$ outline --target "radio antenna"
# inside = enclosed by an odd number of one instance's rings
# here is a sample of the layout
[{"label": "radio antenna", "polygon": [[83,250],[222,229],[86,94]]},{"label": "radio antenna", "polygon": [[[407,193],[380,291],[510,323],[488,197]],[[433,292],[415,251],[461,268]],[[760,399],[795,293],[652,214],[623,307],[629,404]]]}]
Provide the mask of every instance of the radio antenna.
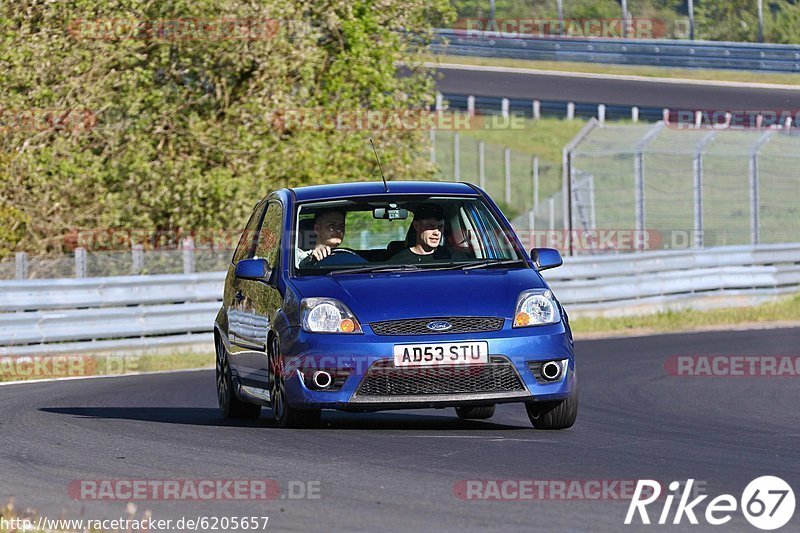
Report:
[{"label": "radio antenna", "polygon": [[385,192],[390,192],[387,182],[386,178],[385,178],[381,162],[373,141],[372,138],[368,138],[371,145],[379,167],[380,172],[385,188]]}]

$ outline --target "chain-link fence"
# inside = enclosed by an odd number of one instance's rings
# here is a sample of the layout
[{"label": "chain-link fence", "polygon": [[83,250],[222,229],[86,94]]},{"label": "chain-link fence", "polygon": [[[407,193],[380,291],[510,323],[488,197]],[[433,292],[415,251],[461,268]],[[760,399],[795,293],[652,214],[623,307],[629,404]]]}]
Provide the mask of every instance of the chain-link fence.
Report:
[{"label": "chain-link fence", "polygon": [[[633,251],[643,249],[699,248],[725,245],[797,242],[800,230],[800,137],[796,130],[770,129],[719,129],[709,128],[679,129],[669,127],[662,122],[654,125],[600,125],[593,121],[564,153],[566,169],[562,191],[549,199],[550,204],[562,204],[555,216],[537,211],[535,219],[538,228],[570,229],[572,251],[576,253],[595,253],[599,251]],[[606,237],[607,247],[597,243],[613,232],[627,235],[628,246]],[[564,201],[564,191],[569,191],[569,201]],[[591,234],[591,239],[582,239],[583,234]],[[571,243],[565,241],[564,248],[569,249]],[[550,226],[542,226],[548,218]]]},{"label": "chain-link fence", "polygon": [[[432,132],[431,159],[438,165],[441,179],[471,182],[484,188],[501,206],[526,245],[554,247],[568,253],[599,253],[754,244],[797,242],[800,231],[800,136],[797,129],[754,129],[672,128],[664,124],[601,125],[594,118],[564,150],[561,165],[546,162],[531,154],[523,154],[473,136],[451,131]],[[233,250],[226,248],[196,248],[185,243],[177,249],[100,251],[77,250],[75,254],[40,256],[20,254],[0,259],[0,279],[22,279],[180,273],[226,270]]]},{"label": "chain-link fence", "polygon": [[30,255],[26,253],[18,253],[0,260],[0,279],[42,279],[75,277],[79,278],[151,274],[174,274],[221,271],[228,267],[232,253],[232,249],[222,248],[195,248],[188,242],[179,248],[150,250],[137,245],[130,250],[91,251],[79,247],[71,254]]},{"label": "chain-link fence", "polygon": [[462,181],[472,183],[481,187],[498,203],[509,218],[514,219],[531,211],[540,198],[548,197],[555,193],[560,186],[560,168],[532,153],[522,153],[503,146],[484,141],[477,137],[453,131],[431,131],[431,161],[437,165],[442,180]]}]

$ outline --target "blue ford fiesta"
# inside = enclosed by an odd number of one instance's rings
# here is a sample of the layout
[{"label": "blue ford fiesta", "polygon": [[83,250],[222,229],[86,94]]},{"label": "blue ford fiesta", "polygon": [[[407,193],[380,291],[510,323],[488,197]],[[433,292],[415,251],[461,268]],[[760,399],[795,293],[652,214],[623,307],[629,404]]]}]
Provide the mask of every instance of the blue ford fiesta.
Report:
[{"label": "blue ford fiesta", "polygon": [[538,272],[562,264],[559,252],[548,248],[525,251],[502,212],[483,190],[467,183],[409,182],[309,186],[275,191],[256,205],[234,253],[224,287],[223,304],[215,320],[216,382],[220,410],[227,418],[257,418],[262,406],[269,406],[279,427],[303,427],[318,423],[322,408],[352,411],[455,407],[456,415],[467,420],[491,418],[498,403],[522,402],[535,429],[562,429],[572,426],[577,416],[578,396],[572,337],[566,313]]}]

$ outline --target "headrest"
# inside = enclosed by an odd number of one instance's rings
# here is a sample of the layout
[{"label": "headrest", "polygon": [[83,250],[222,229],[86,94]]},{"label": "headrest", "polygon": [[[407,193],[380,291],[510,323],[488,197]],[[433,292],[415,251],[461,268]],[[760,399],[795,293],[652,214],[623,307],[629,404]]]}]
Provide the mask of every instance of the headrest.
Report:
[{"label": "headrest", "polygon": [[437,204],[425,203],[416,207],[413,211],[415,220],[431,219],[444,220],[444,212],[441,206]]},{"label": "headrest", "polygon": [[299,238],[298,240],[300,249],[306,250],[310,250],[316,246],[316,234],[313,229],[314,223],[314,218],[308,218],[299,220],[298,228]]}]

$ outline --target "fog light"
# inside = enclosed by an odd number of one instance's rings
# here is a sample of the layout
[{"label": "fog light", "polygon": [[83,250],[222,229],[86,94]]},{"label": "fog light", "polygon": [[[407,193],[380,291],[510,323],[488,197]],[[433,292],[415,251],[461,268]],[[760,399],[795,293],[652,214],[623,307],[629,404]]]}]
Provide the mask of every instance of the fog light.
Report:
[{"label": "fog light", "polygon": [[558,362],[550,361],[541,366],[541,374],[543,378],[549,381],[555,381],[560,377],[562,370],[561,366]]},{"label": "fog light", "polygon": [[561,359],[563,360],[541,361],[528,361],[527,366],[539,384],[551,384],[563,381],[569,369],[569,359]]},{"label": "fog light", "polygon": [[313,371],[309,370],[305,371],[298,369],[299,375],[308,389],[314,391],[334,392],[340,390],[351,373],[352,369],[326,369]]}]

